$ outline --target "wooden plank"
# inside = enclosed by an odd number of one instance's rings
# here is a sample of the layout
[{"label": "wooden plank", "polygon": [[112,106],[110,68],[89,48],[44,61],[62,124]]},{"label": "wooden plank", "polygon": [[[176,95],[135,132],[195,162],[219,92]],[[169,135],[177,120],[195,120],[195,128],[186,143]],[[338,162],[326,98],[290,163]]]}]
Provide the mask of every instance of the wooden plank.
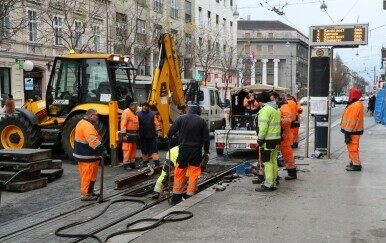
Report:
[{"label": "wooden plank", "polygon": [[[40,178],[40,170],[32,172],[30,172],[26,171],[21,173],[13,179],[13,182],[15,182],[27,180],[32,180]],[[18,172],[16,171],[0,171],[0,180],[7,181]]]},{"label": "wooden plank", "polygon": [[60,160],[52,160],[50,164],[49,170],[50,169],[61,169],[62,167],[62,161]]},{"label": "wooden plank", "polygon": [[52,162],[52,160],[51,159],[48,159],[39,161],[31,162],[27,162],[23,161],[19,162],[15,161],[0,161],[0,166],[4,167],[0,170],[8,171],[17,170],[15,171],[23,169],[28,168],[28,172],[39,171],[37,170],[47,169],[51,168]]},{"label": "wooden plank", "polygon": [[15,182],[7,184],[6,189],[7,191],[24,192],[25,192],[41,188],[46,186],[47,184],[48,179],[44,177],[41,178],[32,180],[28,180],[19,182]]},{"label": "wooden plank", "polygon": [[61,177],[63,174],[63,169],[47,169],[45,170],[41,170],[41,177],[45,177],[49,180],[47,181],[50,182],[56,179]]},{"label": "wooden plank", "polygon": [[51,149],[2,149],[4,150],[0,150],[0,160],[2,161],[9,160],[11,157],[15,162],[16,160],[21,161],[29,161],[29,162],[47,159],[50,159],[52,154]]}]

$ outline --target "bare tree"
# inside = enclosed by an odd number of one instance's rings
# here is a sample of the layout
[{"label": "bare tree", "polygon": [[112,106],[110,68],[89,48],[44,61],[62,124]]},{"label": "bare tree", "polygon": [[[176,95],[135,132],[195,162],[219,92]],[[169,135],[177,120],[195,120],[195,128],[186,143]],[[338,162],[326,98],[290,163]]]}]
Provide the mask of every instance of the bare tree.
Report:
[{"label": "bare tree", "polygon": [[247,85],[245,84],[250,84],[251,76],[251,68],[253,64],[250,59],[245,53],[245,49],[243,48],[240,49],[237,55],[237,65],[236,67],[239,73],[239,81],[242,86]]},{"label": "bare tree", "polygon": [[348,69],[344,64],[342,60],[338,54],[334,60],[334,67],[332,71],[332,89],[335,94],[340,94],[347,85],[349,84],[350,80],[349,76]]},{"label": "bare tree", "polygon": [[237,54],[237,48],[233,47],[234,46],[229,46],[229,48],[225,49],[223,54],[219,59],[221,64],[223,75],[225,75],[225,85],[224,100],[227,99],[227,95],[229,84],[229,77],[233,74],[237,74],[238,59]]},{"label": "bare tree", "polygon": [[42,27],[41,31],[41,39],[46,40],[48,44],[53,42],[54,46],[63,47],[69,50],[76,50],[81,53],[91,49],[91,44],[94,40],[97,29],[96,28],[101,26],[103,22],[103,14],[106,9],[105,2],[96,0],[92,1],[64,0],[47,0],[41,5],[40,14],[40,21],[47,27]]},{"label": "bare tree", "polygon": [[25,6],[23,5],[23,1],[17,0],[2,0],[0,3],[0,46],[4,42],[10,40],[20,31],[24,30],[27,22],[24,12]]},{"label": "bare tree", "polygon": [[365,78],[364,78],[360,76],[356,73],[353,73],[352,77],[353,79],[353,88],[356,88],[362,91],[362,93],[365,93],[366,91],[366,86],[370,85],[368,84],[370,83],[366,81]]}]

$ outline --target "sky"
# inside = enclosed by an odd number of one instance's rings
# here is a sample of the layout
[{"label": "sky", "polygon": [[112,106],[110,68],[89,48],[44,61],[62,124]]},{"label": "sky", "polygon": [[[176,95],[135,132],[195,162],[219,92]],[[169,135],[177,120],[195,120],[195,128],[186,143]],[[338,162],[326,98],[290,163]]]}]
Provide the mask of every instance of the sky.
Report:
[{"label": "sky", "polygon": [[[361,23],[369,23],[368,45],[357,48],[348,48],[334,49],[334,55],[339,54],[345,65],[349,67],[352,71],[356,71],[364,78],[371,83],[374,79],[374,66],[376,75],[379,75],[379,70],[381,67],[381,51],[382,47],[386,47],[386,10],[383,10],[383,0],[324,0],[327,6],[327,11],[323,13],[320,9],[323,0],[241,0],[237,0],[237,8],[241,18],[247,19],[248,14],[251,20],[278,20],[286,24],[299,30],[304,34],[308,36],[310,26],[319,25],[344,24]],[[286,15],[280,16],[271,10],[274,6],[279,9],[284,6],[282,10]]]}]

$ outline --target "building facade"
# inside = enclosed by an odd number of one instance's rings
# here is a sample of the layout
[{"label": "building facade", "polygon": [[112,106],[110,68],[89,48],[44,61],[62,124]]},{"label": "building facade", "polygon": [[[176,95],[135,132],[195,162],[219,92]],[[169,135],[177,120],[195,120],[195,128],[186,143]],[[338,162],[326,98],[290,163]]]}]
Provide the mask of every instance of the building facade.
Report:
[{"label": "building facade", "polygon": [[[232,14],[235,8],[235,1],[229,0],[212,0],[208,1],[200,0],[139,0],[83,1],[13,0],[4,0],[5,12],[1,17],[0,28],[0,90],[1,96],[4,100],[11,92],[18,108],[28,99],[44,98],[54,57],[65,54],[72,50],[79,53],[116,53],[129,55],[132,66],[138,70],[134,74],[137,100],[142,101],[146,99],[149,91],[153,76],[153,71],[157,67],[159,55],[158,48],[158,40],[161,33],[172,33],[177,43],[177,51],[179,55],[181,72],[184,82],[194,79],[202,72],[202,67],[197,59],[196,49],[199,41],[199,30],[203,29],[198,20],[199,11],[209,11],[212,7],[217,9],[212,20],[214,27],[216,22],[228,30],[225,34],[221,34],[214,46],[236,47],[236,31],[237,25],[233,19]],[[206,69],[208,80],[207,85],[222,87],[222,69],[219,63],[220,51],[219,49],[215,61]],[[23,63],[27,60],[32,61],[34,67],[32,71],[23,71]],[[234,74],[229,77],[227,69],[227,76],[230,83],[234,83],[236,79]],[[33,87],[24,84],[33,81]]]},{"label": "building facade", "polygon": [[279,21],[269,21],[239,20],[238,25],[237,39],[239,54],[244,64],[239,73],[244,84],[253,84],[258,83],[267,84],[289,88],[292,94],[296,94],[303,97],[307,94],[308,50],[308,38],[299,31]]}]

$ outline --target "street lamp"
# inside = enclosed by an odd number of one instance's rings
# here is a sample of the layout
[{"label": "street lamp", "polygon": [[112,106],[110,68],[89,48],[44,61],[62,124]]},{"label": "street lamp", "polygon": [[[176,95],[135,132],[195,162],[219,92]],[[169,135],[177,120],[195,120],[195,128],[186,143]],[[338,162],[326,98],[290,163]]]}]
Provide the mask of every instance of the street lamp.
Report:
[{"label": "street lamp", "polygon": [[[292,84],[293,86],[292,82],[293,84],[293,79],[292,75],[293,77],[292,70],[292,50],[290,49],[290,90],[291,94],[293,93]],[[288,47],[289,49],[291,45],[289,41],[287,41],[285,45],[286,45],[287,49]]]},{"label": "street lamp", "polygon": [[236,4],[236,8],[234,12],[233,13],[233,17],[236,19],[238,19],[239,15],[240,15],[238,11],[237,10],[237,6]]},{"label": "street lamp", "polygon": [[26,71],[32,71],[34,66],[32,62],[33,61],[26,60],[28,61],[25,61],[23,65],[23,69]]},{"label": "street lamp", "polygon": [[324,0],[323,1],[323,2],[320,7],[320,9],[322,12],[326,12],[327,10],[327,5],[326,5]]}]

